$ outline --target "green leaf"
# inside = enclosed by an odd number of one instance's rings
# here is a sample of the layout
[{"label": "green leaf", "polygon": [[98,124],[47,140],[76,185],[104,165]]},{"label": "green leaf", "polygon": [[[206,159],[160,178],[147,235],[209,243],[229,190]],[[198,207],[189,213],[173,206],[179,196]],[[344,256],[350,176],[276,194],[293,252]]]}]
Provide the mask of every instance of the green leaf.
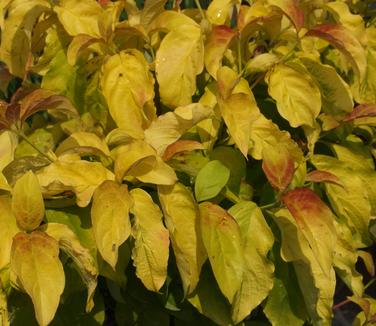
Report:
[{"label": "green leaf", "polygon": [[229,208],[228,213],[232,215],[239,224],[245,261],[245,269],[243,272],[243,278],[240,289],[238,291],[232,304],[232,318],[235,323],[241,322],[255,308],[267,297],[273,286],[273,278],[274,266],[267,256],[273,245],[274,241],[274,237],[272,232],[265,220],[260,209],[252,202],[241,202]]},{"label": "green leaf", "polygon": [[93,201],[91,209],[91,215],[94,235],[98,249],[103,259],[109,263],[114,270],[118,259],[118,249],[122,243],[126,241],[131,232],[131,226],[129,218],[129,211],[132,204],[132,200],[130,196],[126,185],[121,185],[109,180],[104,182],[94,191]]},{"label": "green leaf", "polygon": [[307,126],[314,127],[316,118],[319,114],[321,109],[321,101],[320,90],[307,71],[301,66],[291,62],[289,63],[276,65],[273,69],[269,71],[266,77],[266,81],[268,84],[268,90],[269,94],[277,103],[278,110],[282,117],[286,119],[292,127]]},{"label": "green leaf", "polygon": [[183,284],[184,294],[189,295],[195,289],[198,282],[202,266],[207,258],[207,255],[203,244],[199,227],[199,210],[193,198],[191,191],[186,187],[180,183],[176,183],[173,187],[162,186],[158,187],[158,192],[164,214],[165,222],[169,231],[172,245],[174,252],[177,265]]},{"label": "green leaf", "polygon": [[18,226],[22,229],[27,231],[31,231],[37,228],[43,220],[45,210],[43,198],[40,185],[37,178],[33,172],[29,171],[20,178],[17,181],[13,189],[12,196],[12,210],[16,218]]},{"label": "green leaf", "polygon": [[209,202],[205,202],[199,205],[201,218],[200,223],[203,241],[218,285],[222,292],[229,302],[233,302],[234,298],[242,283],[243,277],[243,272],[245,268],[245,260],[243,251],[241,235],[239,226],[235,219],[225,210],[219,206]]},{"label": "green leaf", "polygon": [[214,160],[207,163],[199,172],[196,178],[195,185],[195,196],[198,201],[202,201],[213,198],[218,195],[223,188],[227,183],[230,177],[230,170],[218,160]]},{"label": "green leaf", "polygon": [[14,237],[11,256],[11,269],[15,276],[26,292],[31,298],[33,302],[37,321],[41,326],[45,326],[49,324],[53,318],[58,307],[60,298],[65,286],[65,278],[62,264],[59,259],[59,246],[57,241],[43,232],[35,231],[29,235],[24,233],[19,233]]},{"label": "green leaf", "polygon": [[162,214],[159,208],[153,201],[149,194],[141,189],[132,189],[130,194],[134,201],[134,205],[131,211],[135,217],[132,233],[135,239],[135,244],[132,253],[133,262],[136,269],[136,275],[140,278],[144,285],[148,290],[158,292],[163,285],[167,276],[167,266],[169,254],[169,235],[168,231],[164,226],[162,222]]}]

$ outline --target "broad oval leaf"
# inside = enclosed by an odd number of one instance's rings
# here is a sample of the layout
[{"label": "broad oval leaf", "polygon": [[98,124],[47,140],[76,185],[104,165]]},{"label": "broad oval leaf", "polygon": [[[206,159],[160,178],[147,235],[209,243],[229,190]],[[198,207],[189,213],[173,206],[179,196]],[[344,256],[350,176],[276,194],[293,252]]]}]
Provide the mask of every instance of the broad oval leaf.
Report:
[{"label": "broad oval leaf", "polygon": [[27,231],[31,231],[37,228],[43,220],[44,214],[44,203],[40,185],[38,179],[32,171],[29,171],[17,180],[12,192],[12,210],[16,218],[18,226],[22,229]]},{"label": "broad oval leaf", "polygon": [[88,248],[84,247],[79,238],[69,226],[59,223],[48,223],[43,225],[40,229],[56,240],[58,241],[60,247],[73,261],[80,275],[88,290],[88,293],[86,307],[86,312],[90,312],[94,306],[94,293],[97,285],[98,269],[96,265],[96,262]]},{"label": "broad oval leaf", "polygon": [[304,25],[304,11],[300,8],[298,0],[267,0],[267,3],[280,9],[291,21],[294,25],[297,30],[299,31]]},{"label": "broad oval leaf", "polygon": [[265,220],[260,209],[252,202],[240,202],[231,207],[228,211],[236,220],[239,224],[245,261],[245,268],[240,288],[236,294],[234,301],[232,303],[232,318],[235,323],[241,322],[255,308],[266,298],[273,286],[273,279],[274,265],[267,257],[268,253],[272,248],[274,241],[274,237],[272,232]]},{"label": "broad oval leaf", "polygon": [[321,24],[323,25],[318,25],[310,29],[306,34],[306,36],[315,36],[323,39],[329,42],[333,46],[337,48],[340,51],[347,57],[354,69],[356,74],[359,76],[360,81],[364,80],[367,64],[365,51],[359,41],[354,35],[351,31],[347,30],[344,26],[337,24]]},{"label": "broad oval leaf", "polygon": [[29,235],[25,233],[19,233],[14,237],[11,254],[11,270],[28,295],[30,296],[33,302],[37,321],[42,326],[48,325],[52,320],[58,307],[61,295],[64,289],[65,283],[65,277],[62,264],[59,259],[59,246],[57,241],[45,233],[37,231],[35,231]]},{"label": "broad oval leaf", "polygon": [[148,127],[150,123],[155,117],[155,110],[152,101],[154,97],[154,80],[149,70],[148,64],[143,55],[138,50],[130,50],[128,51],[123,51],[118,54],[111,56],[105,63],[102,68],[102,73],[101,86],[103,94],[108,104],[110,114],[116,123],[118,127],[127,129],[130,128],[138,137],[143,137],[143,130]]},{"label": "broad oval leaf", "polygon": [[212,269],[219,287],[226,298],[232,303],[235,296],[241,285],[243,278],[243,273],[245,269],[245,264],[240,229],[238,224],[234,218],[225,210],[219,206],[206,202],[199,205],[200,211],[200,222],[202,237]]},{"label": "broad oval leaf", "polygon": [[194,23],[181,26],[169,32],[164,38],[156,54],[156,60],[155,65],[157,80],[159,84],[159,89],[162,102],[170,107],[174,107],[187,105],[192,102],[192,97],[196,90],[196,76],[202,72],[204,64],[204,47],[200,27]]},{"label": "broad oval leaf", "polygon": [[335,175],[331,173],[326,171],[314,170],[307,174],[306,179],[307,181],[319,183],[323,182],[324,183],[331,183],[343,187],[343,184],[339,178]]},{"label": "broad oval leaf", "polygon": [[227,183],[230,177],[230,170],[218,160],[214,160],[207,163],[199,172],[196,178],[195,183],[195,196],[198,201],[203,201],[217,196]]},{"label": "broad oval leaf", "polygon": [[114,176],[112,172],[104,167],[101,163],[84,161],[82,160],[57,160],[46,167],[40,170],[37,174],[44,196],[53,196],[68,191],[73,191],[76,196],[77,206],[84,207],[88,205],[95,190],[104,180],[114,180]]},{"label": "broad oval leaf", "polygon": [[203,244],[199,227],[199,210],[190,190],[181,183],[176,183],[173,187],[162,186],[158,187],[158,192],[164,214],[165,222],[170,234],[171,243],[174,250],[175,257],[182,281],[185,295],[188,295],[195,289],[198,282],[202,266],[207,258],[206,252]]},{"label": "broad oval leaf", "polygon": [[207,17],[211,24],[216,25],[224,25],[226,21],[230,19],[231,15],[231,11],[234,5],[239,4],[240,4],[240,0],[215,0],[211,1],[208,8],[206,12]]},{"label": "broad oval leaf", "polygon": [[132,204],[132,200],[130,196],[126,185],[121,185],[109,180],[103,182],[94,192],[91,210],[91,218],[93,227],[93,231],[98,250],[105,261],[107,261],[114,270],[118,259],[118,250],[121,244],[125,242],[131,233],[131,226],[129,216],[129,211]]},{"label": "broad oval leaf", "polygon": [[11,249],[13,238],[19,231],[16,221],[16,219],[12,211],[11,203],[11,199],[6,196],[0,196],[0,237],[1,241],[0,252],[0,270],[10,263],[10,257]]},{"label": "broad oval leaf", "polygon": [[153,201],[149,194],[141,189],[134,189],[129,192],[134,202],[131,212],[135,218],[132,234],[135,239],[135,244],[132,253],[133,264],[136,268],[136,274],[141,280],[144,285],[148,290],[158,292],[163,285],[167,276],[167,266],[169,254],[169,233],[162,223],[162,213],[157,205]]},{"label": "broad oval leaf", "polygon": [[277,64],[267,75],[266,80],[268,84],[268,91],[270,95],[277,103],[278,110],[282,117],[289,121],[290,125],[293,127],[297,127],[305,125],[312,127],[315,125],[315,120],[319,114],[321,109],[321,95],[318,87],[312,79],[312,77],[301,66],[289,64]]}]

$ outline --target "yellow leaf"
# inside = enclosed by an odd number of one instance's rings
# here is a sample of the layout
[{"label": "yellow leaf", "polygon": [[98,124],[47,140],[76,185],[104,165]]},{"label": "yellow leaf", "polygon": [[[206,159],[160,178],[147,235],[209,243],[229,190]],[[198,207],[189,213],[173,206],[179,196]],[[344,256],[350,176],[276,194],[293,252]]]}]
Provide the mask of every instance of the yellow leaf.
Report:
[{"label": "yellow leaf", "polygon": [[132,204],[132,200],[129,195],[127,186],[118,184],[113,181],[104,181],[96,190],[93,197],[93,201],[91,209],[91,216],[94,235],[98,250],[105,261],[109,263],[111,267],[115,270],[116,265],[118,258],[118,250],[121,244],[125,242],[131,233],[131,226],[129,218],[129,210]]},{"label": "yellow leaf", "polygon": [[13,238],[19,231],[16,221],[16,219],[12,211],[11,204],[11,198],[4,196],[0,196],[0,237],[1,241],[0,252],[0,270],[10,263],[10,255]]},{"label": "yellow leaf", "polygon": [[19,233],[14,237],[11,255],[11,270],[28,295],[30,296],[33,302],[37,321],[42,326],[48,325],[52,320],[58,307],[61,295],[64,289],[65,283],[65,278],[62,264],[59,259],[59,247],[57,241],[43,232],[35,231],[31,234]]},{"label": "yellow leaf", "polygon": [[38,179],[32,171],[29,171],[19,178],[15,184],[12,193],[12,209],[16,218],[18,226],[22,229],[27,231],[31,231],[37,228],[43,220],[44,214],[44,203],[40,185]]},{"label": "yellow leaf", "polygon": [[305,125],[312,127],[314,127],[316,118],[319,114],[321,109],[321,95],[318,87],[306,70],[299,65],[289,63],[291,64],[280,64],[275,66],[267,75],[266,80],[268,84],[268,91],[270,95],[277,103],[278,110],[282,117],[286,119],[292,127],[297,127]]},{"label": "yellow leaf", "polygon": [[133,233],[135,240],[135,245],[132,252],[133,263],[136,268],[136,275],[139,277],[146,288],[151,291],[158,291],[163,285],[167,276],[167,266],[169,254],[169,235],[168,231],[164,226],[162,222],[162,214],[158,206],[154,203],[152,199],[146,192],[141,189],[133,189],[130,193],[134,201],[134,205],[131,211],[135,217]]},{"label": "yellow leaf", "polygon": [[14,152],[17,146],[18,140],[17,142],[17,137],[13,132],[7,131],[3,131],[0,135],[0,171],[2,171],[7,165],[13,161],[14,157]]},{"label": "yellow leaf", "polygon": [[[252,123],[261,115],[255,99],[247,83],[243,78],[237,85],[237,74],[228,67],[223,67],[219,69],[217,76],[219,85],[223,85],[222,95],[218,96],[218,101],[221,114],[225,122],[231,136],[234,140],[239,149],[245,157],[247,156],[251,127]],[[225,96],[229,93],[231,88],[233,88],[231,95]],[[231,84],[235,86],[227,88],[229,87],[225,84]]]},{"label": "yellow leaf", "polygon": [[274,241],[274,237],[272,232],[265,220],[260,209],[252,202],[241,202],[229,208],[229,213],[235,218],[239,225],[242,239],[242,244],[245,260],[245,268],[243,278],[240,289],[238,291],[232,304],[232,318],[236,324],[242,321],[255,308],[264,300],[273,287],[273,279],[274,265],[267,257],[268,253],[272,248]]},{"label": "yellow leaf", "polygon": [[229,302],[233,302],[235,296],[242,283],[245,264],[241,239],[240,228],[236,221],[229,213],[219,206],[209,202],[205,202],[199,205],[200,211],[200,224],[203,240],[215,278],[221,291]]},{"label": "yellow leaf", "polygon": [[240,0],[215,0],[211,1],[206,13],[207,17],[211,24],[216,25],[223,25],[228,21],[230,20],[232,12],[234,5],[239,4],[240,4]]},{"label": "yellow leaf", "polygon": [[183,284],[184,294],[188,295],[196,288],[201,270],[203,264],[207,258],[206,252],[202,240],[199,227],[199,210],[190,190],[180,183],[176,183],[175,185],[170,187],[162,186],[158,187],[159,196],[163,210],[166,224],[169,231],[172,245],[175,255],[177,265]]},{"label": "yellow leaf", "polygon": [[196,91],[196,76],[202,72],[204,64],[203,59],[204,49],[200,26],[193,21],[188,24],[183,24],[172,30],[164,37],[156,54],[156,72],[161,99],[163,103],[171,107],[189,105],[192,101],[192,96]]},{"label": "yellow leaf", "polygon": [[0,284],[0,325],[3,326],[8,326],[10,325],[8,313],[7,297],[5,292],[2,286],[2,284]]},{"label": "yellow leaf", "polygon": [[56,223],[48,223],[43,225],[40,229],[56,240],[57,240],[61,249],[72,259],[76,266],[80,275],[88,290],[88,294],[86,306],[86,312],[91,311],[94,306],[94,302],[93,300],[94,294],[97,284],[98,271],[95,260],[90,252],[90,250],[82,245],[78,237],[71,228],[64,224]]},{"label": "yellow leaf", "polygon": [[143,130],[149,126],[151,121],[155,119],[156,115],[154,105],[152,101],[154,97],[154,80],[149,70],[148,64],[141,53],[136,50],[124,51],[109,58],[102,67],[102,71],[103,75],[101,81],[102,92],[107,101],[111,115],[119,128],[132,129],[134,133],[142,138],[143,136]]},{"label": "yellow leaf", "polygon": [[74,0],[63,0],[59,2],[59,5],[54,7],[54,10],[57,14],[60,21],[67,33],[72,36],[76,36],[80,34],[84,34],[89,35],[93,37],[102,37],[101,33],[99,29],[99,19],[104,11],[100,5],[94,0],[81,0],[78,2]]},{"label": "yellow leaf", "polygon": [[135,177],[141,181],[146,182],[163,185],[171,185],[175,183],[177,179],[174,170],[159,157],[151,146],[140,140],[134,140],[128,144],[119,146],[112,151],[112,156],[115,161],[115,169],[116,181],[117,179],[120,183],[126,175]]},{"label": "yellow leaf", "polygon": [[174,112],[169,112],[159,116],[156,120],[153,121],[149,128],[145,130],[145,141],[156,149],[157,153],[162,156],[165,150],[168,146],[176,141],[188,130],[194,126],[199,122],[207,118],[212,114],[212,110],[208,107],[198,103],[194,103],[187,106],[175,108]]},{"label": "yellow leaf", "polygon": [[58,160],[48,166],[38,171],[37,175],[43,192],[45,196],[53,196],[68,191],[73,191],[76,195],[77,206],[84,207],[88,205],[95,190],[104,180],[114,180],[114,176],[112,172],[106,169],[101,163],[78,160],[66,160],[68,161]]},{"label": "yellow leaf", "polygon": [[[7,7],[6,5],[7,12],[5,21],[4,21],[2,30],[7,32],[2,32],[0,48],[0,60],[6,64],[13,75],[23,78],[27,67],[31,49],[31,37],[34,25],[37,20],[42,13],[50,10],[50,5],[48,1],[44,0],[12,0]],[[0,14],[4,14],[1,10]],[[1,21],[4,16],[2,15]]]}]

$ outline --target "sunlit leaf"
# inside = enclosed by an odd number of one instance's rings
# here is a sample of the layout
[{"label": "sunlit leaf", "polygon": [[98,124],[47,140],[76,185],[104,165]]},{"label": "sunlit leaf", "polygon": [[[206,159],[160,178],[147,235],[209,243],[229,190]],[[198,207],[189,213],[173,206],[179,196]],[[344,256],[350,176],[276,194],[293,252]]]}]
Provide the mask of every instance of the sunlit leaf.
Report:
[{"label": "sunlit leaf", "polygon": [[241,235],[239,226],[235,219],[225,210],[219,206],[209,202],[205,202],[200,205],[200,223],[203,241],[206,249],[211,266],[220,290],[229,301],[233,302],[236,294],[241,285],[243,278],[243,273],[245,266],[245,260],[243,251]]},{"label": "sunlit leaf", "polygon": [[134,189],[129,192],[134,201],[134,205],[131,211],[135,218],[132,234],[135,239],[135,245],[132,252],[133,263],[136,268],[136,274],[141,280],[146,288],[152,291],[158,291],[163,285],[167,276],[167,265],[169,254],[169,235],[168,231],[164,226],[162,222],[162,213],[157,205],[153,201],[151,197],[146,192],[141,189]]},{"label": "sunlit leaf", "polygon": [[199,227],[199,212],[198,207],[194,200],[191,191],[180,183],[176,183],[174,186],[170,187],[163,186],[158,188],[159,197],[162,205],[166,224],[170,234],[170,237],[180,275],[183,283],[184,292],[187,296],[195,289],[199,279],[201,268],[207,257],[203,244]]},{"label": "sunlit leaf", "polygon": [[43,220],[45,209],[40,185],[38,179],[32,171],[29,171],[17,180],[12,192],[12,210],[16,218],[18,226],[22,229],[27,231],[31,231],[37,228]]},{"label": "sunlit leaf", "polygon": [[241,321],[266,298],[273,286],[273,277],[274,267],[271,261],[268,260],[267,256],[273,245],[274,239],[273,235],[260,210],[254,202],[241,202],[231,207],[228,212],[234,217],[239,224],[245,261],[245,268],[241,285],[232,304],[232,318],[236,324]]},{"label": "sunlit leaf", "polygon": [[304,25],[304,11],[300,8],[298,0],[267,0],[268,4],[275,6],[281,10],[282,10],[285,15],[289,18],[294,25],[297,30],[299,31]]},{"label": "sunlit leaf", "polygon": [[82,245],[78,237],[70,227],[64,224],[56,223],[47,223],[40,228],[54,239],[58,241],[60,248],[72,259],[76,266],[83,281],[87,287],[88,291],[88,295],[86,305],[86,310],[87,312],[91,311],[94,306],[94,294],[97,284],[97,280],[98,272],[96,263],[89,250]]},{"label": "sunlit leaf", "polygon": [[53,318],[59,304],[60,297],[64,289],[65,283],[65,278],[62,264],[59,259],[59,246],[57,241],[43,232],[35,231],[29,235],[24,233],[18,233],[14,238],[12,246],[11,261],[11,269],[26,292],[31,298],[33,302],[37,321],[40,325],[44,326],[49,324]]},{"label": "sunlit leaf", "polygon": [[297,127],[305,125],[314,127],[316,117],[319,115],[321,108],[321,98],[319,88],[312,79],[312,77],[299,65],[289,63],[276,65],[268,74],[266,78],[268,85],[268,91],[271,97],[276,101],[278,110],[282,117],[289,121],[290,125],[293,127]]},{"label": "sunlit leaf", "polygon": [[127,186],[118,184],[113,181],[105,181],[94,192],[91,214],[94,235],[98,249],[105,261],[109,263],[114,270],[115,268],[118,257],[118,249],[123,242],[127,240],[131,232],[131,226],[129,218],[129,210],[132,204],[132,200],[129,195]]}]

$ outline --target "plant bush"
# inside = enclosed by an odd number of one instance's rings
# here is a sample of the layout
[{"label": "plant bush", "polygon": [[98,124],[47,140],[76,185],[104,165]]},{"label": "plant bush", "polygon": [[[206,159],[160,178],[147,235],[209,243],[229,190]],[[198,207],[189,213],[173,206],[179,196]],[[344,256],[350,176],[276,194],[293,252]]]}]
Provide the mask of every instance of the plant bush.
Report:
[{"label": "plant bush", "polygon": [[[374,8],[367,1],[283,0],[230,1],[214,0],[206,7],[184,1],[148,0],[144,3],[120,0],[1,0],[0,100],[0,325],[92,325],[117,323],[121,325],[254,325],[331,325],[336,284],[343,282],[352,294],[347,299],[359,305],[361,312],[355,317],[355,325],[365,325],[376,320],[376,301],[364,291],[373,282],[375,272],[371,254],[366,250],[375,240],[376,188],[375,160],[376,156],[376,33]],[[358,272],[361,260],[368,272]]]}]

